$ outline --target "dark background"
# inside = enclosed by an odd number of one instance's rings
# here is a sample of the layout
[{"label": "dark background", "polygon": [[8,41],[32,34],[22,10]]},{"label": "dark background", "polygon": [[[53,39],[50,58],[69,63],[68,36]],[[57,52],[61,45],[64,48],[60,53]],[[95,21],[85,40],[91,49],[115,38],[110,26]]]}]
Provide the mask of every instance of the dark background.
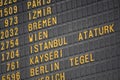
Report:
[{"label": "dark background", "polygon": [[[58,72],[64,71],[66,75],[66,80],[120,80],[120,28],[120,1],[118,0],[52,0],[51,4],[40,7],[34,8],[35,9],[41,8],[47,6],[51,6],[52,8],[52,15],[40,18],[43,19],[52,16],[57,16],[58,22],[58,24],[54,26],[48,27],[46,27],[40,30],[37,30],[30,33],[36,33],[43,30],[48,30],[49,32],[49,39],[46,40],[51,40],[58,37],[66,36],[67,42],[68,40],[68,45],[60,47],[54,49],[50,49],[42,52],[37,53],[36,55],[47,52],[52,50],[56,50],[63,49],[63,58],[61,58],[54,61],[60,61],[60,71],[55,71]],[[39,41],[31,43],[29,43],[28,39],[28,35],[29,33],[27,29],[27,25],[31,22],[38,21],[39,19],[28,21],[28,11],[32,11],[34,9],[27,10],[26,2],[30,0],[18,0],[18,2],[14,4],[1,7],[0,8],[1,9],[2,9],[9,6],[18,5],[18,10],[19,10],[17,14],[9,15],[10,16],[0,18],[0,31],[7,29],[13,28],[17,26],[19,29],[19,36],[12,37],[4,40],[0,40],[0,42],[3,41],[12,39],[17,38],[19,38],[19,43],[21,44],[17,47],[9,49],[2,51],[0,51],[0,76],[17,71],[21,71],[21,80],[33,80],[41,76],[56,74],[53,72],[49,73],[31,78],[30,78],[29,74],[29,70],[31,66],[29,64],[29,57],[34,55],[29,54],[29,46],[40,42],[40,41]],[[77,38],[79,32],[101,26],[112,24],[114,22],[114,26],[115,32],[113,33],[98,37],[90,39],[89,39],[79,42]],[[68,61],[69,57],[80,55],[81,55],[87,52],[87,53],[92,52],[93,52],[95,59],[95,61],[91,63],[86,64],[75,67],[70,67],[70,63]],[[1,53],[11,50],[17,49],[16,48],[20,50],[20,58],[15,58],[17,59],[1,62]],[[17,25],[6,28],[4,28],[4,19],[17,15],[19,18],[19,24]],[[20,64],[20,69],[14,71],[6,72],[6,63],[8,62],[15,61],[18,60]],[[39,65],[48,64],[52,63],[52,61],[49,61],[51,62],[38,64]],[[44,40],[41,41],[42,42],[44,42]],[[35,66],[37,65],[32,65]]]}]

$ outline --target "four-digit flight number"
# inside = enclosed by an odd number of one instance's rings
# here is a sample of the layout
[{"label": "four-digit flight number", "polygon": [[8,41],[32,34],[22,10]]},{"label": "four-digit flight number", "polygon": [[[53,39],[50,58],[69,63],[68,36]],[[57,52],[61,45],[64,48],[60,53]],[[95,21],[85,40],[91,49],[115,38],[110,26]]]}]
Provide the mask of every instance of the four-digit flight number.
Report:
[{"label": "four-digit flight number", "polygon": [[15,3],[18,1],[16,0],[0,0],[0,6],[5,6],[10,4]]}]

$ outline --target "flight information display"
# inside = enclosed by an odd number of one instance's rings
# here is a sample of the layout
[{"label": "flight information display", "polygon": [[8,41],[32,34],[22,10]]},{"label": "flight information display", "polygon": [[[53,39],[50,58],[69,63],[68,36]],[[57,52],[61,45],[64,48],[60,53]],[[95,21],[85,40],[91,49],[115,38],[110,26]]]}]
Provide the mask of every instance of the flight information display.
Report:
[{"label": "flight information display", "polygon": [[0,0],[0,80],[120,80],[120,0]]}]

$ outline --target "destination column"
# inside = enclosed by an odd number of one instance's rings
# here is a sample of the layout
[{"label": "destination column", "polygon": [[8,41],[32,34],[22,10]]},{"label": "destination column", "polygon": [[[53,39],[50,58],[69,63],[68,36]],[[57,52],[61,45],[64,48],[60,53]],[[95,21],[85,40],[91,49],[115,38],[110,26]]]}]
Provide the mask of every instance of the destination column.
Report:
[{"label": "destination column", "polygon": [[33,1],[33,0],[31,1],[27,1],[27,10],[29,10],[27,16],[28,14],[28,21],[27,28],[28,36],[26,40],[28,39],[29,49],[29,66],[30,64],[29,70],[29,74],[30,78],[36,78],[43,75],[48,75],[50,73],[56,72],[56,75],[54,74],[51,76],[57,76],[59,74],[58,80],[60,78],[62,79],[60,80],[65,80],[65,73],[63,72],[58,72],[56,71],[60,71],[61,63],[59,61],[55,61],[53,60],[58,60],[62,58],[63,53],[62,49],[56,49],[63,46],[64,46],[68,44],[67,40],[65,36],[57,37],[50,37],[54,35],[54,32],[50,32],[49,28],[54,27],[58,27],[56,26],[58,23],[58,19],[57,15],[54,15],[55,12],[53,12],[53,6],[55,3],[55,1],[49,0],[40,0]]}]

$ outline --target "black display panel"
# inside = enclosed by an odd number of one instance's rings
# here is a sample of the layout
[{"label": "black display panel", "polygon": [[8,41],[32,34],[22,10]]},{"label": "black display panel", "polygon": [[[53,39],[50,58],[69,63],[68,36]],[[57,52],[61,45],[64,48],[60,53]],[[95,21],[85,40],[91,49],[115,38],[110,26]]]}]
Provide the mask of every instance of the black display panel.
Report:
[{"label": "black display panel", "polygon": [[120,80],[120,26],[120,0],[0,0],[0,80]]}]

